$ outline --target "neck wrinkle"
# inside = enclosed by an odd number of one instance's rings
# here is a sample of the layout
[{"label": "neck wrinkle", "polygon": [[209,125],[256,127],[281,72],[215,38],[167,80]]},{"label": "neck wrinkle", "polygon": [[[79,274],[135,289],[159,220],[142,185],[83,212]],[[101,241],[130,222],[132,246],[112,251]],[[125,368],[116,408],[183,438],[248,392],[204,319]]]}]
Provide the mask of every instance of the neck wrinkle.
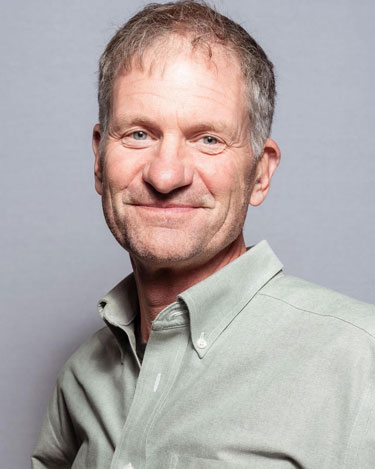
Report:
[{"label": "neck wrinkle", "polygon": [[242,233],[234,242],[216,255],[203,265],[195,266],[189,269],[183,270],[171,268],[153,269],[149,270],[132,258],[132,262],[137,289],[140,313],[140,328],[142,341],[147,342],[151,332],[152,322],[163,309],[170,304],[176,301],[178,295],[192,286],[210,276],[246,252],[246,248]]}]

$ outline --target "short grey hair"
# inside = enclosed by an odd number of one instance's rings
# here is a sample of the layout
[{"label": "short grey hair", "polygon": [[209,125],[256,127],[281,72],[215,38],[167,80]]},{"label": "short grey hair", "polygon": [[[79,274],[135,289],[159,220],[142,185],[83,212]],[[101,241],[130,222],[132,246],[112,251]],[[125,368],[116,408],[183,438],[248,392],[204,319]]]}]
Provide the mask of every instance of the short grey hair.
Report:
[{"label": "short grey hair", "polygon": [[125,72],[130,70],[135,59],[142,66],[142,59],[146,51],[157,42],[173,34],[189,37],[193,48],[206,47],[210,58],[212,54],[211,46],[221,45],[233,52],[234,60],[238,60],[244,78],[250,121],[250,139],[254,157],[258,158],[262,153],[264,143],[270,134],[276,93],[273,66],[264,51],[242,26],[217,11],[204,1],[181,0],[162,4],[152,2],[136,14],[116,32],[105,49],[100,59],[99,68],[98,100],[99,104],[99,123],[103,138],[107,134],[110,123],[113,84],[120,70]]}]

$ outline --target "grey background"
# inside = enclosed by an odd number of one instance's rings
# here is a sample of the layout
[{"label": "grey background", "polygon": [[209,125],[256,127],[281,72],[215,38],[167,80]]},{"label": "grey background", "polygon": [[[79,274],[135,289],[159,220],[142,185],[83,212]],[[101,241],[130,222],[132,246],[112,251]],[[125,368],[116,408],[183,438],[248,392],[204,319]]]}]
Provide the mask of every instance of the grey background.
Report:
[{"label": "grey background", "polygon": [[[65,361],[80,344],[102,325],[96,313],[96,301],[130,270],[128,257],[112,238],[103,220],[99,198],[93,189],[93,157],[91,151],[91,130],[96,120],[96,69],[98,56],[113,33],[143,2],[83,0],[73,1],[32,0],[3,2],[0,20],[1,92],[1,198],[1,383],[0,453],[2,469],[26,467],[57,373]],[[274,179],[269,197],[262,207],[250,210],[246,226],[246,240],[250,245],[266,237],[284,263],[286,272],[317,282],[368,302],[374,302],[375,174],[374,136],[375,126],[374,5],[373,1],[246,0],[223,0],[217,3],[220,9],[245,26],[261,44],[275,64],[278,81],[278,100],[273,133],[282,150],[282,163]]]}]

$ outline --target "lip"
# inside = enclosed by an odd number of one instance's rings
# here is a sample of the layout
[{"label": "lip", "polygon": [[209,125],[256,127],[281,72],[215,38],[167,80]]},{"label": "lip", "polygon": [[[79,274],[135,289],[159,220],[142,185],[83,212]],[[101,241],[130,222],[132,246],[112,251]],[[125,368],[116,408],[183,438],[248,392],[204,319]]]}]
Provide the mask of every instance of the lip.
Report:
[{"label": "lip", "polygon": [[176,203],[169,203],[155,202],[152,202],[148,203],[135,203],[132,205],[144,207],[159,208],[198,208],[190,204]]},{"label": "lip", "polygon": [[178,204],[134,204],[135,207],[145,210],[157,213],[169,214],[178,213],[182,213],[194,210],[198,208],[190,205]]}]

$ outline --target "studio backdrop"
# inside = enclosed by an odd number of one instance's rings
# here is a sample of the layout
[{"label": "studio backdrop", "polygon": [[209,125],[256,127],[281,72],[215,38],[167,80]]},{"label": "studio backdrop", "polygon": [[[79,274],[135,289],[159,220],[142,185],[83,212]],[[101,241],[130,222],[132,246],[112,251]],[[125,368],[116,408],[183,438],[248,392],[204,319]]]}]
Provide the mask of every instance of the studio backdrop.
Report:
[{"label": "studio backdrop", "polygon": [[[118,0],[107,2],[97,0],[65,1],[34,0],[28,1],[3,2],[0,18],[1,83],[1,198],[1,369],[0,382],[1,394],[0,445],[1,467],[12,469],[29,467],[29,459],[57,375],[66,360],[82,342],[103,325],[96,310],[96,301],[131,270],[128,256],[112,237],[103,219],[100,200],[94,189],[91,135],[97,116],[96,90],[98,58],[115,29],[140,8],[145,2]],[[249,209],[245,232],[247,246],[266,238],[284,264],[286,272],[326,286],[374,304],[375,176],[375,125],[374,2],[370,0],[315,0],[219,0],[216,4],[220,11],[242,24],[259,42],[275,65],[278,94],[272,136],[282,149],[282,162],[273,180],[269,195],[263,206]]]}]

